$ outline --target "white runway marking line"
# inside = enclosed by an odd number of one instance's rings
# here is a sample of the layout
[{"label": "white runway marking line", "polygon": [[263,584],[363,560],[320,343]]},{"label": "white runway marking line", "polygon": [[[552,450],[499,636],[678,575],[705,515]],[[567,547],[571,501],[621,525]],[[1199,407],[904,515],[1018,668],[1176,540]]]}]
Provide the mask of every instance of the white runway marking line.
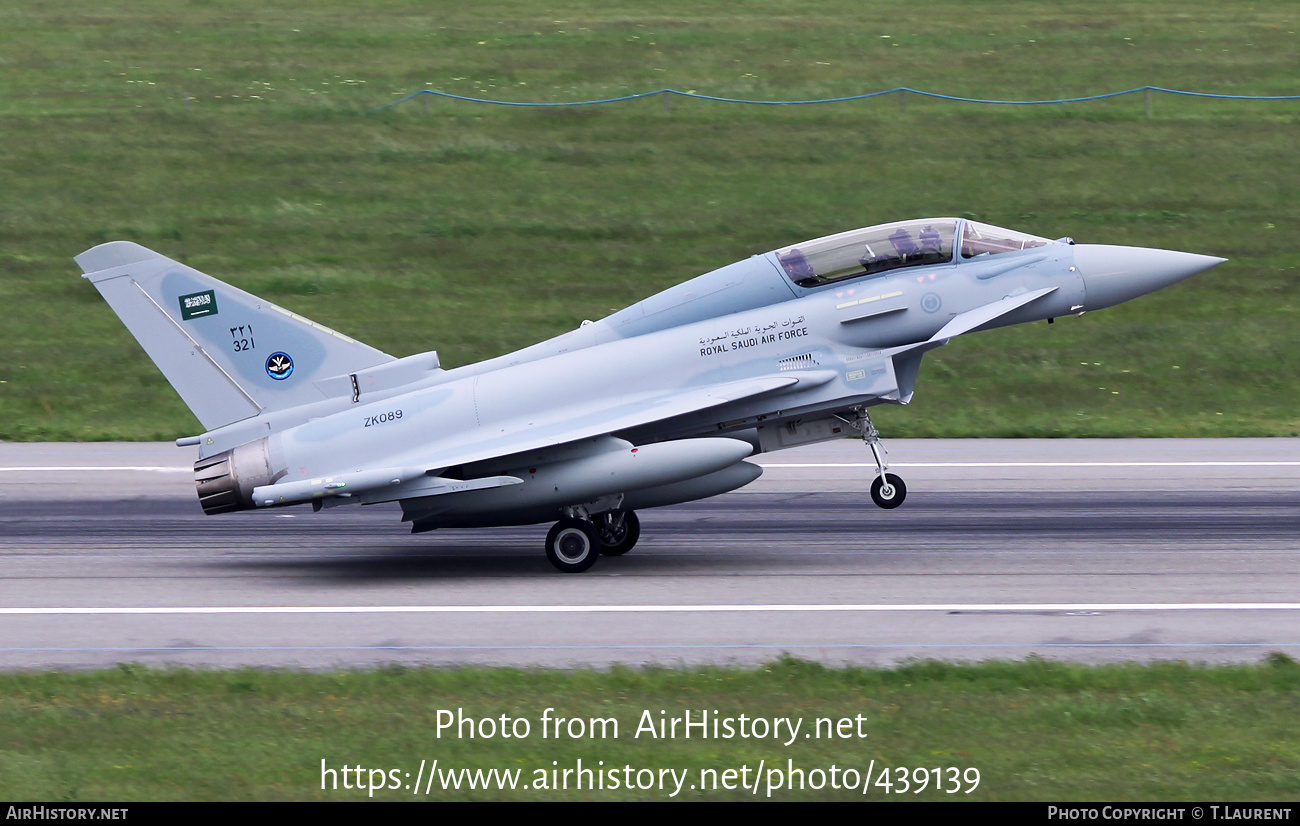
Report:
[{"label": "white runway marking line", "polygon": [[[1300,466],[1300,461],[1216,461],[1194,462],[1157,461],[1153,462],[933,462],[891,463],[890,468],[1013,468],[1108,467],[1285,467]],[[876,468],[875,462],[861,463],[758,463],[759,467],[767,468]]]},{"label": "white runway marking line", "polygon": [[[1038,462],[896,462],[889,466],[896,468],[1038,468],[1095,467],[1102,468],[1125,467],[1300,467],[1300,461],[1042,461]],[[85,472],[89,471],[183,473],[193,472],[191,467],[141,466],[16,466],[0,468],[0,472]],[[802,468],[817,469],[840,468],[876,468],[874,462],[850,463],[840,462],[808,463],[756,462],[762,468]]]},{"label": "white runway marking line", "polygon": [[758,643],[654,644],[650,643],[567,645],[357,645],[169,646],[33,647],[0,648],[0,653],[61,652],[93,653],[102,652],[145,652],[166,653],[189,652],[310,651],[566,651],[731,649],[744,650],[781,649],[834,650],[911,649],[1063,649],[1086,648],[1096,649],[1151,648],[1262,648],[1298,647],[1300,642],[1237,642],[1112,643],[1106,642],[1086,643],[831,643],[817,644],[780,642]]},{"label": "white runway marking line", "polygon": [[164,615],[305,614],[511,614],[534,613],[714,613],[807,612],[1073,612],[1096,611],[1223,611],[1300,610],[1300,603],[1086,603],[1072,604],[1042,603],[1038,604],[864,604],[820,605],[816,604],[690,605],[462,605],[440,606],[306,606],[104,607],[0,608],[0,616],[43,615]]},{"label": "white runway marking line", "polygon": [[19,467],[0,467],[0,472],[48,472],[52,471],[75,472],[95,471],[134,472],[157,472],[161,473],[182,472],[190,473],[194,470],[189,467],[137,466],[21,466]]}]

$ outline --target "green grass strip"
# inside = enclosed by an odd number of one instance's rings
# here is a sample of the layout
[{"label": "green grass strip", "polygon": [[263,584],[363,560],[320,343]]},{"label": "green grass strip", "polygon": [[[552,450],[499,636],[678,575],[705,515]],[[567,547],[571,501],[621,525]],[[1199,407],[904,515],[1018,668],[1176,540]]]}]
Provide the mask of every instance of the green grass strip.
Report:
[{"label": "green grass strip", "polygon": [[[1300,665],[1280,653],[1259,664],[1212,666],[1173,662],[1090,666],[1039,660],[961,665],[926,661],[889,669],[833,668],[789,657],[758,668],[614,668],[607,671],[464,668],[401,668],[340,672],[156,670],[133,665],[100,672],[0,675],[0,798],[49,801],[142,800],[527,800],[807,799],[1234,801],[1300,799]],[[682,728],[685,713],[719,723],[718,731]],[[504,771],[517,776],[515,789],[498,789]]]}]

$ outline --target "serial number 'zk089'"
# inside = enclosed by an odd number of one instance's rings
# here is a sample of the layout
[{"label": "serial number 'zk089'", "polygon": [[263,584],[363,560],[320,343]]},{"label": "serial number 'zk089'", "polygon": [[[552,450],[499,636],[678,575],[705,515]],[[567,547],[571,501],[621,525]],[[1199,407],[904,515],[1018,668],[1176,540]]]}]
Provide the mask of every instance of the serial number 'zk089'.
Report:
[{"label": "serial number 'zk089'", "polygon": [[403,411],[400,409],[383,413],[373,416],[369,416],[365,417],[365,427],[369,427],[401,419],[403,415]]}]

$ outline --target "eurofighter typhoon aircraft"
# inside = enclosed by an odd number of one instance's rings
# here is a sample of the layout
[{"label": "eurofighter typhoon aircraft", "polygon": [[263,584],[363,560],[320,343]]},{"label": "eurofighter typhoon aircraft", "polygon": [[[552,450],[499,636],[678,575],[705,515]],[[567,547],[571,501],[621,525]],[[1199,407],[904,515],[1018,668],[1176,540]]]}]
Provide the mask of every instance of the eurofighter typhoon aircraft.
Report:
[{"label": "eurofighter typhoon aircraft", "polygon": [[398,359],[134,243],[108,242],[76,256],[78,264],[208,431],[176,442],[200,447],[195,469],[198,497],[206,514],[309,503],[315,508],[397,501],[414,531],[554,522],[545,543],[546,556],[562,572],[582,572],[603,555],[626,554],[640,537],[636,510],[706,498],[740,488],[762,475],[751,455],[857,434],[871,448],[877,468],[870,495],[881,508],[897,508],[907,494],[904,482],[888,470],[867,410],[876,404],[908,404],[924,353],[966,333],[1108,307],[1185,279],[1225,259],[1163,250],[1054,241],[962,219],[934,218],[869,227],[795,244],[702,275],[593,323],[508,355],[446,371],[434,351]]}]

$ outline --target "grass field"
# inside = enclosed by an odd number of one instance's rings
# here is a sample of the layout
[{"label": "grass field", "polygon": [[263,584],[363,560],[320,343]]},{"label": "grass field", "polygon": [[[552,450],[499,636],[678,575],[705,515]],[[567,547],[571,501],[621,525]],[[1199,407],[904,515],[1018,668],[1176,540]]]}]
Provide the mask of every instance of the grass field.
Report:
[{"label": "grass field", "polygon": [[[891,670],[835,669],[788,658],[758,669],[558,671],[397,669],[333,674],[160,671],[129,666],[105,673],[0,675],[0,798],[12,800],[361,800],[372,796],[377,800],[451,799],[667,800],[675,787],[631,788],[576,790],[577,774],[569,775],[567,788],[536,789],[539,774],[582,766],[618,768],[620,778],[670,768],[687,778],[675,799],[764,799],[780,778],[769,770],[803,769],[804,789],[774,789],[770,799],[1150,801],[1238,802],[1300,799],[1300,667],[1281,654],[1259,665],[1207,668],[1178,663],[1089,667],[1039,661],[963,666],[921,662]],[[653,737],[642,723],[683,716],[685,711],[731,719],[733,734]],[[463,768],[520,772],[515,790],[442,788],[445,774]],[[750,727],[740,737],[740,716],[801,719],[797,733]],[[583,729],[542,725],[548,707],[550,718],[617,721]],[[434,786],[412,791],[422,761],[439,763]],[[726,771],[736,770],[731,788],[690,789]],[[856,789],[831,788],[831,766],[845,787],[857,773]],[[365,768],[344,787],[342,766]],[[860,780],[870,769],[872,782],[864,796]],[[503,714],[514,737],[499,735]],[[485,717],[495,721],[495,730],[477,727]],[[897,768],[909,768],[904,788]],[[458,709],[475,727],[461,726]],[[735,788],[745,776],[752,788]]]},{"label": "grass field", "polygon": [[679,281],[754,253],[843,229],[909,217],[962,214],[1052,237],[1189,250],[1232,259],[1206,275],[1134,303],[1056,325],[1015,328],[963,338],[927,357],[913,406],[878,417],[887,436],[1143,436],[1300,435],[1296,221],[1298,102],[1228,102],[1155,95],[1150,119],[1139,95],[1068,106],[996,107],[909,98],[802,107],[744,106],[681,100],[535,110],[442,101],[371,111],[422,87],[507,100],[568,101],[668,88],[763,99],[821,98],[905,85],[960,96],[1025,99],[1092,94],[1148,84],[1231,94],[1297,93],[1300,15],[1291,3],[1140,2],[1055,4],[1044,2],[877,4],[834,2],[571,4],[561,13],[530,2],[488,2],[451,10],[413,2],[319,3],[269,9],[251,2],[54,2],[0,8],[0,307],[5,308],[0,377],[0,439],[174,439],[199,427],[70,260],[86,247],[111,239],[136,240],[397,355],[438,348],[446,367],[499,354],[574,327]]}]

